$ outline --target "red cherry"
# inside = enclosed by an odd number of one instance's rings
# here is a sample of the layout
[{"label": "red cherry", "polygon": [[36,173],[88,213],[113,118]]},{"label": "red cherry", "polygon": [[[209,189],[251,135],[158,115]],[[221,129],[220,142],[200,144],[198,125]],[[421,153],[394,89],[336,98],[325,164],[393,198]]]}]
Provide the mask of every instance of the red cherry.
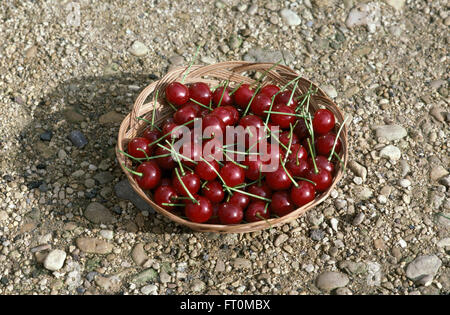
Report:
[{"label": "red cherry", "polygon": [[296,206],[300,207],[314,200],[315,196],[315,190],[314,185],[306,181],[299,181],[297,187],[292,187],[290,194],[291,199],[295,204]]},{"label": "red cherry", "polygon": [[253,115],[249,115],[242,117],[239,121],[239,125],[240,125],[245,129],[248,127],[253,127],[257,129],[263,128],[264,127],[264,123],[260,117]]},{"label": "red cherry", "polygon": [[176,128],[180,126],[171,120],[168,120],[162,127],[162,131],[164,135],[170,134],[170,138],[175,139],[177,139],[181,137],[182,136],[182,132],[181,128]]},{"label": "red cherry", "polygon": [[271,98],[281,89],[275,85],[265,85],[260,91],[261,94],[264,94],[270,98]]},{"label": "red cherry", "polygon": [[206,136],[213,135],[216,137],[223,137],[225,130],[225,125],[221,119],[216,116],[209,114],[202,119],[202,131],[204,132],[207,127],[208,131]]},{"label": "red cherry", "polygon": [[245,213],[245,218],[247,222],[255,222],[260,221],[265,219],[269,219],[270,215],[268,208],[265,202],[259,200],[257,201],[253,201],[248,207]]},{"label": "red cherry", "polygon": [[277,169],[278,170],[276,170],[272,172],[266,173],[266,181],[270,188],[274,190],[284,190],[289,189],[292,183],[288,176],[280,164]]},{"label": "red cherry", "polygon": [[226,106],[222,107],[222,106],[214,109],[211,113],[211,115],[218,117],[223,122],[225,126],[229,126],[234,125],[235,121],[234,120],[234,113],[231,112],[229,108],[231,107],[232,108],[231,106]]},{"label": "red cherry", "polygon": [[199,113],[198,116],[199,117],[203,118],[209,114],[210,112],[210,110],[205,108],[201,108]]},{"label": "red cherry", "polygon": [[[213,103],[215,106],[229,106],[233,105],[233,100],[231,96],[228,94],[232,91],[228,88],[226,89],[224,93],[224,87],[218,87],[213,93],[212,97]],[[222,96],[223,93],[223,98]],[[220,101],[220,105],[219,104]]]},{"label": "red cherry", "polygon": [[[180,175],[181,180],[186,187],[189,192],[193,195],[197,193],[199,191],[201,182],[200,183],[200,179],[197,174],[191,173],[187,173],[184,175]],[[179,177],[175,175],[172,180],[172,185],[178,194],[179,194],[183,196],[188,197],[189,195],[186,191],[178,178]]]},{"label": "red cherry", "polygon": [[313,128],[315,133],[321,135],[321,134],[325,134],[329,132],[334,128],[335,124],[335,118],[332,112],[327,109],[319,109],[314,115],[314,117],[312,121]]},{"label": "red cherry", "polygon": [[[174,123],[181,125],[186,123],[189,121],[193,120],[196,116],[197,113],[195,108],[191,106],[187,106],[185,105],[177,110],[174,114],[173,116],[174,120]],[[193,125],[193,122],[186,126],[190,127],[189,126],[189,125]]]},{"label": "red cherry", "polygon": [[128,144],[128,154],[136,158],[146,158],[146,153],[148,157],[149,156],[151,155],[152,151],[150,147],[151,141],[146,138],[140,137],[136,137],[131,140]]},{"label": "red cherry", "polygon": [[[317,151],[318,154],[325,155],[329,155],[333,147],[334,143],[336,140],[336,135],[331,133],[327,133],[318,137],[315,142],[315,147]],[[335,148],[335,153],[339,153],[341,149],[341,143],[340,139],[338,139]]]},{"label": "red cherry", "polygon": [[[289,145],[290,139],[290,132],[288,131],[284,131],[280,133],[279,137],[279,141],[287,147]],[[292,136],[292,144],[296,144],[299,143],[299,139],[295,133],[293,133]]]},{"label": "red cherry", "polygon": [[297,161],[295,160],[288,160],[285,166],[288,171],[291,175],[292,176],[305,177],[307,172],[309,169],[309,165],[306,160],[302,159]]},{"label": "red cherry", "polygon": [[210,200],[210,202],[214,204],[222,201],[225,195],[224,190],[222,184],[215,180],[213,181],[209,181],[202,189],[202,195]]},{"label": "red cherry", "polygon": [[197,104],[191,101],[188,101],[184,106],[183,104],[183,108],[185,107],[192,108],[194,110],[196,117],[199,117],[200,115],[201,110],[204,109],[208,111],[208,109],[201,107]]},{"label": "red cherry", "polygon": [[[316,156],[315,161],[318,168],[321,168],[326,170],[331,174],[333,174],[334,170],[334,164],[331,162],[324,156],[318,155],[320,156]],[[309,156],[308,161],[309,169],[313,169],[314,167],[311,156],[310,158]]]},{"label": "red cherry", "polygon": [[211,91],[209,87],[206,83],[200,82],[196,82],[198,83],[194,83],[189,86],[189,94],[190,98],[204,105],[209,106],[212,95]]},{"label": "red cherry", "polygon": [[226,202],[227,203],[220,204],[218,209],[218,213],[219,219],[222,224],[239,224],[242,220],[244,215],[242,209],[234,203]]},{"label": "red cherry", "polygon": [[[162,135],[162,134],[159,130],[155,129],[152,129],[151,127],[147,128],[146,128],[141,136],[147,139],[152,143],[159,139]],[[150,146],[153,147],[157,144],[154,144]]]},{"label": "red cherry", "polygon": [[213,208],[211,202],[207,198],[202,196],[197,196],[195,204],[193,200],[189,200],[185,207],[185,213],[187,218],[191,221],[197,223],[203,223],[209,220],[213,213]]},{"label": "red cherry", "polygon": [[246,209],[250,201],[250,200],[249,196],[246,195],[239,192],[233,192],[232,196],[230,197],[229,202],[234,204],[238,206],[242,209]]},{"label": "red cherry", "polygon": [[[260,186],[258,183],[253,184],[248,187],[248,193],[259,196],[265,198],[270,198],[272,195],[272,191],[268,184],[265,181],[263,181]],[[253,197],[250,197],[250,201],[261,200],[261,199]]]},{"label": "red cherry", "polygon": [[291,160],[295,161],[305,159],[307,158],[307,152],[305,148],[300,144],[296,143],[298,144],[295,144],[291,145],[290,152],[292,152],[288,155],[288,159]]},{"label": "red cherry", "polygon": [[282,92],[280,92],[275,98],[275,102],[273,103],[277,104],[281,103],[286,105],[294,109],[298,106],[298,102],[295,99],[295,94],[293,97],[290,103],[288,104],[290,98],[292,93],[292,91],[287,90]]},{"label": "red cherry", "polygon": [[261,160],[259,156],[251,156],[251,160],[248,156],[242,164],[246,166],[248,168],[246,169],[245,170],[245,175],[247,179],[254,180],[258,179],[260,177],[260,173],[263,166],[263,162]]},{"label": "red cherry", "polygon": [[237,107],[231,106],[223,106],[223,108],[225,108],[231,112],[232,120],[232,125],[234,125],[238,122],[240,117],[239,112],[236,108]]},{"label": "red cherry", "polygon": [[309,132],[306,126],[305,120],[303,118],[299,118],[298,121],[297,125],[294,128],[294,132],[300,140],[310,136]]},{"label": "red cherry", "polygon": [[173,104],[178,107],[186,103],[189,99],[189,90],[184,84],[177,82],[173,82],[169,84],[168,84],[165,90],[166,97],[167,101]]},{"label": "red cherry", "polygon": [[278,105],[273,106],[272,111],[276,112],[280,112],[289,114],[293,114],[292,115],[288,115],[272,113],[270,116],[270,119],[273,124],[278,125],[283,129],[289,128],[289,126],[295,122],[297,118],[294,116],[295,112],[292,108],[286,105],[280,104],[276,104]]},{"label": "red cherry", "polygon": [[294,209],[294,204],[290,197],[288,192],[286,191],[278,191],[273,194],[272,199],[270,206],[273,213],[281,217],[293,211]]},{"label": "red cherry", "polygon": [[221,140],[216,138],[213,138],[213,139],[203,142],[203,155],[205,159],[209,162],[215,160],[213,159],[221,160],[223,157],[223,145]]},{"label": "red cherry", "polygon": [[168,149],[167,151],[167,146],[162,147],[158,146],[157,146],[155,150],[155,151],[154,155],[157,156],[170,154],[169,156],[160,157],[156,159],[156,163],[163,169],[172,169],[174,168],[176,164],[172,156],[170,151]]},{"label": "red cherry", "polygon": [[157,164],[153,161],[147,161],[137,166],[136,172],[141,173],[143,176],[134,175],[134,177],[139,186],[144,190],[149,190],[154,188],[158,186],[160,182],[161,178],[161,171]]},{"label": "red cherry", "polygon": [[220,223],[218,215],[219,204],[212,204],[212,207],[213,211],[212,215],[208,221],[206,222],[209,224],[220,224]]},{"label": "red cherry", "polygon": [[[201,160],[200,159],[201,155],[202,157],[202,147],[200,144],[192,142],[185,142],[180,148],[180,154],[184,156],[180,159],[183,163],[189,167],[193,168],[196,166],[196,162]],[[187,160],[189,159],[193,161],[191,161]]]},{"label": "red cherry", "polygon": [[216,178],[220,168],[218,162],[215,160],[208,161],[207,159],[208,163],[204,161],[199,161],[196,166],[195,168],[195,172],[201,179],[209,181],[213,180]]},{"label": "red cherry", "polygon": [[175,204],[177,203],[176,199],[178,195],[173,187],[169,185],[164,185],[166,186],[159,186],[154,193],[154,199],[155,203],[159,205],[161,207],[167,210],[173,209],[174,207],[175,206],[163,205],[163,203]]},{"label": "red cherry", "polygon": [[250,87],[248,84],[242,84],[236,91],[233,96],[234,96],[234,100],[237,105],[242,108],[245,109],[250,101],[254,93],[254,92]]},{"label": "red cherry", "polygon": [[160,186],[159,184],[160,188],[162,186],[171,186],[172,182],[170,178],[164,177],[163,177],[160,182]]},{"label": "red cherry", "polygon": [[220,174],[222,178],[228,186],[233,187],[243,183],[245,179],[245,172],[243,168],[231,162],[226,162],[224,166],[220,169]]},{"label": "red cherry", "polygon": [[312,181],[316,184],[315,186],[315,190],[319,192],[322,192],[326,190],[331,186],[332,182],[332,177],[331,173],[324,169],[320,168],[318,168],[318,173],[315,172],[314,167],[307,172],[306,177],[308,179]]},{"label": "red cherry", "polygon": [[267,116],[267,113],[264,112],[270,109],[271,102],[272,103],[270,98],[267,95],[263,94],[259,94],[257,95],[256,95],[252,102],[250,106],[250,108],[253,114],[263,117]]},{"label": "red cherry", "polygon": [[[264,124],[261,118],[257,116],[253,115],[249,115],[242,117],[239,122],[239,125],[243,127],[245,131],[245,146],[248,147],[256,142],[258,142],[264,135]],[[254,148],[257,149],[257,147]]]}]

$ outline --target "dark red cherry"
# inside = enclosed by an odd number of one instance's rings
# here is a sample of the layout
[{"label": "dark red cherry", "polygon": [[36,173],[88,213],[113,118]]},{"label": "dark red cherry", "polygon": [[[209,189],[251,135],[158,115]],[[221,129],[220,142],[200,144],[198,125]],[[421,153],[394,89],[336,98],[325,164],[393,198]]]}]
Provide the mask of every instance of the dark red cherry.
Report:
[{"label": "dark red cherry", "polygon": [[[280,133],[279,137],[279,141],[287,147],[288,147],[290,140],[290,132],[288,131],[284,131]],[[291,143],[294,144],[295,144],[299,143],[299,139],[295,133],[292,134],[292,139]]]},{"label": "dark red cherry", "polygon": [[[239,125],[243,127],[245,131],[245,146],[248,147],[256,142],[260,142],[259,141],[264,135],[264,124],[261,118],[257,116],[253,115],[249,115],[242,117],[239,122]],[[254,148],[257,149],[257,147]]]},{"label": "dark red cherry", "polygon": [[209,224],[220,224],[220,223],[218,215],[219,204],[212,204],[212,207],[213,211],[212,215],[208,221],[206,222]]},{"label": "dark red cherry", "polygon": [[159,186],[156,190],[153,195],[155,203],[159,205],[161,207],[167,210],[171,210],[175,207],[166,204],[176,204],[178,203],[177,199],[178,195],[173,187],[169,185],[164,185],[166,186]]},{"label": "dark red cherry", "polygon": [[183,104],[183,108],[185,107],[192,108],[194,110],[196,117],[199,117],[202,109],[208,110],[208,109],[201,107],[197,104],[191,101],[188,101],[184,106]]},{"label": "dark red cherry", "polygon": [[128,144],[128,154],[136,158],[146,158],[146,155],[149,156],[153,153],[150,147],[151,141],[146,138],[142,137],[136,137],[131,140]]},{"label": "dark red cherry", "polygon": [[291,115],[287,115],[281,114],[271,113],[270,118],[271,122],[276,125],[280,126],[280,128],[284,129],[289,128],[289,126],[295,122],[297,118],[294,116],[295,112],[292,108],[286,105],[277,103],[279,104],[272,107],[272,111],[277,112],[279,112],[289,114],[293,114]]},{"label": "dark red cherry", "polygon": [[209,181],[202,189],[202,195],[210,200],[210,202],[214,204],[222,201],[225,195],[224,190],[222,184],[215,180],[213,181]]},{"label": "dark red cherry", "polygon": [[226,202],[227,203],[220,204],[218,209],[218,213],[219,219],[222,224],[239,224],[242,220],[244,215],[242,209],[234,203]]},{"label": "dark red cherry", "polygon": [[260,176],[260,172],[262,172],[263,163],[261,160],[259,156],[249,156],[241,163],[246,166],[245,173],[246,178],[250,180],[255,180],[259,178]]},{"label": "dark red cherry", "polygon": [[244,130],[245,129],[248,127],[253,127],[257,129],[263,128],[264,127],[264,123],[260,117],[253,115],[249,115],[242,117],[239,121],[239,125],[243,126]]},{"label": "dark red cherry", "polygon": [[[195,108],[191,106],[183,106],[176,111],[173,116],[174,120],[174,123],[181,125],[186,123],[194,119],[195,118],[197,113]],[[189,128],[189,125],[193,125],[193,121],[191,124],[187,125]]]},{"label": "dark red cherry", "polygon": [[239,120],[240,116],[238,110],[233,106],[223,106],[223,108],[225,108],[231,112],[232,121],[232,125],[236,125],[236,124]]},{"label": "dark red cherry", "polygon": [[332,177],[331,173],[324,169],[320,168],[318,168],[318,173],[315,172],[314,167],[307,172],[306,177],[308,179],[312,181],[316,184],[314,189],[318,192],[322,192],[325,191],[331,186],[332,182]]},{"label": "dark red cherry", "polygon": [[[150,143],[154,143],[157,140],[162,136],[162,134],[159,130],[155,129],[153,129],[150,127],[148,128],[146,128],[143,133],[142,136],[150,141]],[[156,144],[151,145],[151,147],[157,146],[156,145]]]},{"label": "dark red cherry", "polygon": [[207,162],[200,160],[197,164],[195,168],[195,172],[201,179],[209,181],[213,180],[216,178],[220,168],[218,162],[215,160],[209,160],[207,159],[208,164]]},{"label": "dark red cherry", "polygon": [[276,171],[266,173],[266,181],[270,188],[274,190],[284,190],[289,189],[292,183],[288,176],[281,165],[279,165]]},{"label": "dark red cherry", "polygon": [[260,200],[251,202],[247,209],[245,213],[245,218],[247,222],[255,222],[267,219],[271,218],[270,217],[270,215],[266,202]]},{"label": "dark red cherry", "polygon": [[180,126],[171,120],[167,122],[162,126],[162,131],[164,135],[169,134],[170,134],[170,137],[168,138],[176,139],[180,138],[182,135],[182,128],[177,128]]},{"label": "dark red cherry", "polygon": [[260,94],[256,95],[251,104],[250,108],[253,114],[263,117],[267,116],[267,113],[264,112],[270,109],[271,102],[272,104],[270,97],[264,94],[258,93]]},{"label": "dark red cherry", "polygon": [[172,184],[172,182],[170,178],[164,177],[163,177],[160,182],[160,186],[159,184],[160,188],[162,186],[171,186]]},{"label": "dark red cherry", "polygon": [[233,192],[232,196],[230,197],[229,202],[234,204],[238,206],[242,209],[245,210],[247,207],[250,201],[250,197],[247,195],[243,194],[239,192]]},{"label": "dark red cherry", "polygon": [[244,168],[241,167],[231,162],[226,162],[224,166],[220,169],[220,174],[222,178],[228,186],[233,187],[243,183],[245,179],[245,173]]},{"label": "dark red cherry", "polygon": [[[213,103],[215,106],[229,106],[233,105],[233,98],[228,94],[232,91],[228,88],[227,88],[224,93],[224,87],[218,87],[213,93],[212,97]],[[222,96],[223,93],[223,98]],[[219,104],[220,101],[220,105]]]},{"label": "dark red cherry", "polygon": [[309,165],[307,161],[304,159],[302,159],[297,161],[295,160],[288,160],[285,166],[291,176],[305,177],[309,169]]},{"label": "dark red cherry", "polygon": [[193,222],[198,223],[203,223],[209,220],[213,213],[213,208],[211,202],[207,198],[202,196],[198,196],[195,202],[191,200],[188,201],[185,207],[185,214],[188,219]]},{"label": "dark red cherry", "polygon": [[300,160],[305,160],[307,157],[307,152],[305,148],[300,144],[296,143],[298,144],[295,144],[291,145],[290,150],[291,153],[288,155],[288,159],[291,160],[295,161]]},{"label": "dark red cherry", "polygon": [[[189,192],[193,195],[197,193],[199,191],[200,187],[201,184],[200,179],[195,173],[187,173],[183,175],[179,173],[181,180],[186,187]],[[183,196],[188,197],[189,195],[186,191],[178,178],[178,176],[174,175],[172,181],[172,185],[178,194],[182,195]]]},{"label": "dark red cherry", "polygon": [[188,142],[184,143],[180,148],[180,154],[184,156],[182,158],[181,156],[181,161],[186,165],[189,167],[194,168],[200,159],[202,155],[202,147],[200,144],[188,141]]},{"label": "dark red cherry", "polygon": [[135,174],[134,177],[139,186],[144,190],[149,190],[154,188],[158,186],[160,182],[161,178],[161,171],[157,164],[153,161],[147,161],[140,164],[137,168],[135,172],[143,174],[140,176]]},{"label": "dark red cherry", "polygon": [[[336,135],[331,133],[327,133],[316,138],[315,142],[315,146],[317,153],[317,154],[324,155],[329,155],[333,147],[334,143],[336,140]],[[338,139],[335,148],[335,153],[339,153],[341,149],[341,143],[340,139]]]},{"label": "dark red cherry", "polygon": [[271,212],[281,217],[291,212],[295,209],[294,204],[290,197],[288,192],[286,191],[278,191],[273,194],[271,205],[270,203]]},{"label": "dark red cherry", "polygon": [[206,133],[203,135],[208,137],[209,136],[213,135],[214,137],[223,138],[223,137],[225,133],[225,125],[221,119],[216,116],[209,114],[202,119],[202,129],[204,133],[207,127],[208,128]]},{"label": "dark red cherry", "polygon": [[315,190],[314,185],[307,181],[299,181],[297,187],[293,186],[290,192],[290,196],[292,201],[293,201],[296,206],[300,207],[314,200],[315,196]]},{"label": "dark red cherry", "polygon": [[261,94],[264,94],[270,98],[271,98],[281,89],[275,85],[265,85],[260,91]]},{"label": "dark red cherry", "polygon": [[[272,191],[268,184],[264,181],[260,185],[257,183],[251,185],[247,188],[248,193],[259,196],[265,198],[270,198],[272,195]],[[261,200],[261,199],[254,197],[250,197],[250,201]]]},{"label": "dark red cherry", "polygon": [[222,160],[223,156],[223,145],[221,140],[216,138],[212,138],[214,139],[203,141],[203,155],[205,159],[209,162],[216,159],[217,160]]},{"label": "dark red cherry", "polygon": [[240,107],[244,109],[247,107],[254,93],[254,92],[250,87],[248,84],[242,84],[236,91],[233,95],[235,103]]},{"label": "dark red cherry", "polygon": [[332,112],[327,109],[321,109],[317,110],[312,121],[313,128],[315,133],[321,135],[321,134],[325,134],[329,132],[334,128],[335,124],[335,118]]},{"label": "dark red cherry", "polygon": [[298,121],[298,122],[294,128],[294,132],[300,140],[310,136],[309,132],[306,126],[305,120],[303,118],[299,118]]},{"label": "dark red cherry", "polygon": [[211,115],[218,117],[223,122],[225,126],[229,126],[234,125],[235,121],[233,120],[235,119],[234,114],[230,109],[231,106],[222,106],[214,109],[211,113]]},{"label": "dark red cherry", "polygon": [[[333,174],[334,170],[334,164],[331,162],[324,156],[318,155],[320,156],[316,156],[315,161],[318,168],[321,168],[326,170],[332,174]],[[308,163],[309,169],[313,169],[314,167],[311,156],[307,159]]]},{"label": "dark red cherry", "polygon": [[298,103],[295,99],[295,94],[293,97],[290,103],[288,104],[290,97],[291,97],[292,91],[288,90],[281,92],[275,97],[275,102],[273,103],[277,104],[281,103],[286,105],[294,109],[295,110],[298,105]]},{"label": "dark red cherry", "polygon": [[160,157],[156,159],[156,164],[163,169],[172,169],[175,167],[176,163],[173,158],[170,151],[168,149],[167,151],[167,146],[162,147],[158,146],[157,145],[154,154],[154,156],[160,156],[170,154],[167,156]]},{"label": "dark red cherry", "polygon": [[211,90],[207,84],[202,82],[196,82],[198,83],[194,83],[189,86],[189,96],[194,100],[204,105],[209,106],[212,96]]},{"label": "dark red cherry", "polygon": [[173,82],[169,84],[168,84],[165,90],[166,97],[167,101],[173,104],[178,107],[186,103],[189,99],[189,90],[184,84],[177,82]]}]

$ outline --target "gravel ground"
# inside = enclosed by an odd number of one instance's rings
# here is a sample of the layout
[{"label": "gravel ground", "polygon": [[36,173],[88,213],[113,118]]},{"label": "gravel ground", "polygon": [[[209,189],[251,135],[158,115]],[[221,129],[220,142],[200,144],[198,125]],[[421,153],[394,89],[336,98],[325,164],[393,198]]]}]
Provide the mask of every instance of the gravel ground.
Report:
[{"label": "gravel ground", "polygon": [[[402,0],[368,1],[347,0],[247,1],[237,0],[205,1],[132,0],[98,1],[3,1],[0,5],[0,107],[0,294],[329,294],[450,294],[449,103],[449,8],[446,0]],[[346,175],[329,199],[303,217],[287,225],[258,233],[221,235],[193,232],[170,222],[142,203],[129,188],[113,154],[119,124],[141,89],[163,75],[171,67],[189,63],[197,45],[202,45],[199,60],[203,63],[240,59],[278,61],[282,51],[288,65],[323,87],[352,119],[350,135],[350,165]]]}]

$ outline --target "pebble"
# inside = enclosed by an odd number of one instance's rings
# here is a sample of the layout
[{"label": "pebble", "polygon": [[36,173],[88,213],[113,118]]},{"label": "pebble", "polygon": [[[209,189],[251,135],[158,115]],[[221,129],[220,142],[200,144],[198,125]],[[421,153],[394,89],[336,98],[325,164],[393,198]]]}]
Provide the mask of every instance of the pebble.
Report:
[{"label": "pebble", "polygon": [[64,149],[60,149],[58,152],[58,158],[61,160],[65,160],[67,158],[67,154]]},{"label": "pebble", "polygon": [[47,131],[43,132],[40,136],[40,139],[43,141],[51,141],[53,134],[51,131]]},{"label": "pebble", "polygon": [[450,176],[448,175],[439,179],[439,183],[443,185],[448,189],[450,188]]},{"label": "pebble", "polygon": [[139,41],[135,41],[129,49],[129,52],[133,55],[138,57],[145,56],[149,51],[149,50],[145,44]]},{"label": "pebble", "polygon": [[348,28],[352,28],[356,26],[361,26],[365,25],[370,33],[375,33],[376,29],[380,24],[381,11],[378,3],[374,2],[364,3],[359,4],[350,11],[346,20],[346,25]]},{"label": "pebble", "polygon": [[403,7],[406,1],[407,0],[384,0],[385,2],[396,10],[398,11],[402,10]]},{"label": "pebble", "polygon": [[318,241],[322,240],[325,236],[325,232],[323,230],[317,229],[313,229],[310,234],[311,239]]},{"label": "pebble", "polygon": [[434,166],[431,170],[430,175],[431,180],[436,181],[442,177],[447,176],[449,173],[445,168],[440,165],[435,167]]},{"label": "pebble", "polygon": [[360,212],[361,213],[358,213],[355,217],[352,222],[353,225],[356,226],[360,225],[363,221],[365,217],[364,213]]},{"label": "pebble", "polygon": [[120,290],[121,286],[121,280],[119,276],[117,275],[113,275],[108,277],[100,276],[102,275],[99,275],[95,276],[95,282],[98,286],[104,290],[109,293],[112,292],[112,293],[117,292]]},{"label": "pebble", "polygon": [[124,115],[116,112],[117,111],[111,111],[109,112],[104,114],[99,117],[99,123],[103,125],[112,124],[117,124],[122,122],[124,118]]},{"label": "pebble", "polygon": [[389,141],[399,140],[407,136],[407,132],[406,129],[399,125],[393,125],[387,125],[377,126],[374,128],[376,133],[377,138],[378,137],[382,137]]},{"label": "pebble", "polygon": [[147,211],[150,213],[155,213],[155,210],[142,199],[133,189],[130,185],[127,179],[124,179],[116,184],[114,188],[116,196],[121,199],[123,199],[131,201],[139,210],[143,211]]},{"label": "pebble", "polygon": [[229,46],[232,50],[236,50],[237,49],[241,46],[242,42],[242,39],[237,36],[232,36],[229,41]]},{"label": "pebble", "polygon": [[339,288],[335,290],[336,295],[353,295],[353,294],[351,290],[345,287],[341,288]]},{"label": "pebble", "polygon": [[248,8],[247,13],[250,15],[254,15],[256,14],[258,9],[258,5],[254,4],[253,4]]},{"label": "pebble", "polygon": [[401,152],[399,148],[393,145],[389,145],[385,147],[380,151],[380,157],[384,157],[394,161],[399,160],[401,157]]},{"label": "pebble", "polygon": [[75,147],[79,148],[83,148],[88,142],[85,136],[82,132],[78,130],[74,130],[68,135],[69,139]]},{"label": "pebble", "polygon": [[137,285],[148,283],[148,282],[153,281],[156,279],[158,275],[156,271],[152,268],[149,268],[139,273],[132,278],[132,282]]},{"label": "pebble", "polygon": [[380,286],[381,284],[382,273],[381,270],[381,265],[375,262],[367,262],[367,280],[366,278],[367,285],[372,286]]},{"label": "pebble", "polygon": [[100,233],[100,235],[104,238],[108,240],[112,240],[114,236],[114,232],[111,230],[101,230]]},{"label": "pebble", "polygon": [[337,92],[334,86],[330,85],[325,85],[321,87],[321,88],[329,97],[333,99],[337,97]]},{"label": "pebble", "polygon": [[339,221],[335,218],[331,218],[330,220],[330,224],[333,230],[337,232],[338,230],[338,223]]},{"label": "pebble", "polygon": [[237,269],[250,269],[252,265],[250,260],[243,258],[236,258],[233,262],[233,266]]},{"label": "pebble", "polygon": [[289,51],[283,51],[283,54],[278,50],[275,51],[261,48],[257,47],[258,48],[254,48],[250,49],[246,55],[244,55],[244,59],[245,61],[256,62],[273,62],[275,63],[281,60],[283,60],[283,56],[284,54],[284,58],[288,64],[293,61],[294,58],[292,53]]},{"label": "pebble", "polygon": [[435,88],[433,89],[437,89],[446,83],[446,81],[442,80],[434,80],[430,82],[430,87]]},{"label": "pebble", "polygon": [[440,247],[450,247],[450,237],[445,237],[447,238],[441,239],[441,240],[437,242],[437,246]]},{"label": "pebble", "polygon": [[102,254],[108,254],[112,252],[113,246],[113,245],[103,240],[95,238],[83,237],[79,237],[81,238],[77,238],[76,243],[77,247],[82,251],[87,253]]},{"label": "pebble", "polygon": [[84,182],[84,186],[89,189],[94,187],[95,185],[95,180],[91,178],[87,179]]},{"label": "pebble", "polygon": [[97,224],[111,224],[117,221],[110,211],[106,207],[101,204],[97,202],[94,202],[89,204],[84,213],[84,216],[91,222]]},{"label": "pebble", "polygon": [[381,195],[381,194],[377,197],[377,201],[381,204],[386,204],[387,202],[387,197],[385,195]]},{"label": "pebble", "polygon": [[135,245],[131,253],[132,258],[136,265],[141,266],[148,258],[148,257],[144,249],[144,244],[140,243],[136,245]]},{"label": "pebble", "polygon": [[347,274],[352,275],[358,275],[363,274],[367,272],[367,265],[363,262],[356,262],[348,260],[339,263],[339,268],[347,273]]},{"label": "pebble", "polygon": [[196,292],[200,292],[204,290],[206,286],[204,282],[198,279],[196,279],[192,282],[191,287],[192,291]]},{"label": "pebble", "polygon": [[0,221],[6,221],[8,219],[8,215],[6,211],[2,210],[0,212]]},{"label": "pebble", "polygon": [[283,243],[289,239],[288,235],[287,235],[283,233],[284,234],[280,234],[276,239],[273,246],[278,247]]},{"label": "pebble", "polygon": [[308,221],[314,226],[318,226],[322,223],[324,219],[324,215],[322,213],[318,213],[314,211],[310,211],[309,213],[308,211],[307,217]]},{"label": "pebble", "polygon": [[444,113],[445,112],[443,108],[442,107],[438,105],[433,105],[435,106],[432,106],[429,113],[433,117],[438,121],[442,123],[445,121],[443,112]]},{"label": "pebble", "polygon": [[109,172],[100,172],[94,176],[95,181],[96,180],[102,185],[106,184],[110,182],[114,179],[114,176]]},{"label": "pebble", "polygon": [[156,285],[150,284],[152,285],[147,285],[141,288],[141,293],[145,295],[157,295],[158,291],[158,287]]},{"label": "pebble", "polygon": [[357,186],[353,191],[354,191],[355,197],[359,199],[360,200],[366,200],[370,199],[373,195],[373,191],[368,187],[361,187]]},{"label": "pebble", "polygon": [[406,271],[406,275],[410,280],[416,281],[423,277],[427,275],[434,277],[441,266],[442,262],[436,255],[422,255],[424,256],[419,256],[412,261],[407,267]]},{"label": "pebble", "polygon": [[333,290],[337,288],[345,287],[348,283],[349,281],[348,277],[346,275],[339,272],[327,271],[328,272],[324,272],[317,277],[316,282],[316,286],[320,289],[325,291],[329,291]]},{"label": "pebble", "polygon": [[401,179],[399,182],[400,186],[404,188],[407,188],[411,186],[411,181],[407,179]]},{"label": "pebble", "polygon": [[166,283],[170,282],[171,278],[170,276],[167,272],[163,271],[161,271],[159,275],[160,282],[162,283]]},{"label": "pebble", "polygon": [[294,12],[291,10],[285,8],[280,11],[280,15],[283,20],[287,25],[292,26],[296,26],[301,24],[301,20],[299,16]]},{"label": "pebble", "polygon": [[56,249],[49,252],[44,261],[44,266],[47,270],[56,271],[62,268],[64,264],[67,255],[65,251],[58,249]]}]

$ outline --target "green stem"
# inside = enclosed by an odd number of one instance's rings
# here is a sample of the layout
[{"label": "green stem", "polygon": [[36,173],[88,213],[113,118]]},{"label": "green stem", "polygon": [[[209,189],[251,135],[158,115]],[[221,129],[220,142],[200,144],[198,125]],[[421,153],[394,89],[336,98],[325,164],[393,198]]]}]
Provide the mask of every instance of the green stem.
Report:
[{"label": "green stem", "polygon": [[152,121],[151,128],[155,127],[160,131],[162,130],[160,129],[154,124],[156,111],[156,104],[158,100],[159,92],[159,90],[157,90],[155,94],[154,102],[153,106],[152,115]]},{"label": "green stem", "polygon": [[221,96],[221,97],[217,106],[218,107],[220,107],[225,93],[227,89],[229,82],[229,80],[227,80],[224,87],[223,86],[223,90]]},{"label": "green stem", "polygon": [[292,182],[293,183],[295,187],[299,187],[298,186],[297,182],[293,179],[291,175],[286,168],[283,162],[279,161],[282,163],[280,163],[284,170],[286,174]]},{"label": "green stem", "polygon": [[314,152],[313,154],[311,143],[309,138],[307,138],[308,147],[309,147],[311,155],[312,160],[314,167],[314,171],[316,174],[320,172],[319,171],[316,164],[315,157]]},{"label": "green stem", "polygon": [[187,188],[182,180],[177,168],[175,168],[175,171],[176,175],[182,186],[190,198],[194,203],[198,203],[198,201],[193,197],[191,193]]},{"label": "green stem", "polygon": [[239,85],[235,87],[229,94],[230,96],[234,94],[239,88],[240,87],[243,85],[243,82],[242,82],[238,84]]},{"label": "green stem", "polygon": [[137,176],[142,177],[143,175],[143,173],[140,173],[130,169],[123,163],[122,162],[122,166],[129,172]]},{"label": "green stem", "polygon": [[190,97],[190,101],[194,102],[196,104],[209,110],[211,110],[211,108],[191,98]]},{"label": "green stem", "polygon": [[237,189],[233,187],[228,187],[229,189],[234,191],[237,192],[241,193],[245,195],[249,195],[248,196],[263,200],[269,202],[271,202],[271,200],[267,198],[262,197],[258,195],[253,194]]},{"label": "green stem", "polygon": [[184,82],[187,76],[190,71],[191,68],[197,57],[199,50],[201,46],[199,45],[196,50],[194,57],[190,63],[188,67],[187,71],[184,75],[182,79],[181,83],[184,84]]},{"label": "green stem", "polygon": [[306,178],[302,177],[294,176],[294,178],[300,180],[309,182],[315,186],[316,186],[316,183]]},{"label": "green stem", "polygon": [[348,115],[344,120],[339,129],[337,134],[336,135],[335,141],[334,141],[332,149],[329,156],[328,161],[332,161],[331,160],[333,156],[334,151],[335,153],[335,149],[338,139],[339,141],[339,136],[341,132],[342,131],[345,124],[349,117]]},{"label": "green stem", "polygon": [[185,126],[191,124],[195,119],[195,118],[185,123],[174,128],[171,132],[164,135],[158,139],[148,145],[150,147],[155,144],[166,138],[172,134],[173,132],[177,130],[183,126]]},{"label": "green stem", "polygon": [[181,204],[169,203],[162,203],[162,205],[167,206],[174,206],[172,207],[181,206],[185,206],[185,204]]}]

